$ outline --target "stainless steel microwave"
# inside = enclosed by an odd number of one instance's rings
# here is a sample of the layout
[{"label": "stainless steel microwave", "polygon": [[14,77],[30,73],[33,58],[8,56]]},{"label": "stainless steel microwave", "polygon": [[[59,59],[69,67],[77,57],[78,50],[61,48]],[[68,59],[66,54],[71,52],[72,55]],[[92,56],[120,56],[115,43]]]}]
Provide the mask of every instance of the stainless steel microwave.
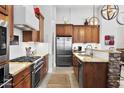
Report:
[{"label": "stainless steel microwave", "polygon": [[0,62],[5,61],[7,61],[9,58],[9,45],[8,47],[9,43],[8,40],[9,42],[8,29],[7,21],[1,20],[0,21]]}]

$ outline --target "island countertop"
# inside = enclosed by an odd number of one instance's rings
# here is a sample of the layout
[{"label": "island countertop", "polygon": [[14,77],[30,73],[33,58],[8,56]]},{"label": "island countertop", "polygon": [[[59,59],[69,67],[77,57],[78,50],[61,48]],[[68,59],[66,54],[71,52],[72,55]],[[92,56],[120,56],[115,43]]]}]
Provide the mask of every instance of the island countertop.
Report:
[{"label": "island countertop", "polygon": [[94,57],[86,56],[87,55],[83,56],[80,56],[79,53],[73,53],[73,55],[75,55],[80,61],[85,62],[104,62],[108,63],[110,61],[105,59],[104,59],[96,57],[92,56]]},{"label": "island countertop", "polygon": [[9,73],[13,76],[14,76],[28,67],[32,65],[32,63],[28,62],[9,62]]}]

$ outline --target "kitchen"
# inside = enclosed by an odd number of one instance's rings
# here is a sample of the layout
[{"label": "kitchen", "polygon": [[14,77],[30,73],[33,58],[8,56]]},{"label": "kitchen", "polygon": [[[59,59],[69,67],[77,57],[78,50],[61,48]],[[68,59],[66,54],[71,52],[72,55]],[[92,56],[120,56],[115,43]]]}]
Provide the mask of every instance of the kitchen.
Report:
[{"label": "kitchen", "polygon": [[[77,6],[71,5],[59,5],[61,6],[50,5],[0,5],[0,29],[2,33],[0,35],[0,44],[1,42],[0,49],[0,87],[5,88],[11,87],[14,88],[50,88],[71,88],[75,87],[79,88],[115,88],[124,87],[124,79],[123,75],[124,71],[123,66],[123,57],[124,43],[122,38],[123,36],[123,21],[123,17],[124,5],[104,5],[106,6],[98,5],[81,5]],[[109,14],[108,11],[109,11],[114,14]],[[108,14],[108,16],[105,15]]]}]

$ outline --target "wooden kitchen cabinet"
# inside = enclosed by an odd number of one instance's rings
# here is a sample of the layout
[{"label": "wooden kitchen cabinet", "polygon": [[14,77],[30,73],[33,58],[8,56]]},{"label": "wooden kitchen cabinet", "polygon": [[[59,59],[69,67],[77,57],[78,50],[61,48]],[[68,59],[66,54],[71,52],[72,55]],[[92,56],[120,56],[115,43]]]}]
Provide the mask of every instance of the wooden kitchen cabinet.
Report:
[{"label": "wooden kitchen cabinet", "polygon": [[23,31],[23,42],[32,42],[30,41],[36,42],[40,42],[39,37],[39,35],[40,31]]},{"label": "wooden kitchen cabinet", "polygon": [[17,75],[13,76],[13,83],[12,84],[14,88],[31,88],[31,68],[29,67],[25,69],[19,73]]},{"label": "wooden kitchen cabinet", "polygon": [[92,26],[92,42],[95,43],[99,43],[99,39],[100,35],[99,37],[100,33],[99,35],[100,26]]},{"label": "wooden kitchen cabinet", "polygon": [[86,88],[106,88],[107,86],[107,81],[108,67],[108,63],[102,62],[83,62],[78,59],[74,54],[73,57],[73,67],[74,73],[79,85],[79,87]]},{"label": "wooden kitchen cabinet", "polygon": [[72,24],[57,24],[56,27],[56,36],[72,36],[73,31],[72,33],[73,30],[73,28]]},{"label": "wooden kitchen cabinet", "polygon": [[73,28],[73,43],[99,43],[99,26],[95,26],[87,25],[89,26],[79,25],[74,25]]},{"label": "wooden kitchen cabinet", "polygon": [[73,43],[84,43],[85,41],[85,26],[81,25],[75,25],[73,29],[74,29],[73,32]]},{"label": "wooden kitchen cabinet", "polygon": [[92,43],[92,32],[91,27],[93,26],[85,26],[85,43]]},{"label": "wooden kitchen cabinet", "polygon": [[0,5],[0,13],[6,16],[8,15],[8,9],[7,5]]},{"label": "wooden kitchen cabinet", "polygon": [[43,65],[41,69],[41,80],[43,80],[43,79],[46,75],[48,71],[48,55],[46,55],[43,60],[44,60],[44,63],[41,65]]}]

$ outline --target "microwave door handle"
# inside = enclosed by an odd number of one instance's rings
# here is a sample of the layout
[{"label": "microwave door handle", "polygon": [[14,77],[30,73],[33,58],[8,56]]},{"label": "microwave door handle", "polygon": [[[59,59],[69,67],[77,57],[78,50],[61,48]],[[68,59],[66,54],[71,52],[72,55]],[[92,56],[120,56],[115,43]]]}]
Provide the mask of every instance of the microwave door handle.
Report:
[{"label": "microwave door handle", "polygon": [[6,81],[6,82],[1,85],[0,84],[0,88],[4,86],[12,80],[12,78]]}]

